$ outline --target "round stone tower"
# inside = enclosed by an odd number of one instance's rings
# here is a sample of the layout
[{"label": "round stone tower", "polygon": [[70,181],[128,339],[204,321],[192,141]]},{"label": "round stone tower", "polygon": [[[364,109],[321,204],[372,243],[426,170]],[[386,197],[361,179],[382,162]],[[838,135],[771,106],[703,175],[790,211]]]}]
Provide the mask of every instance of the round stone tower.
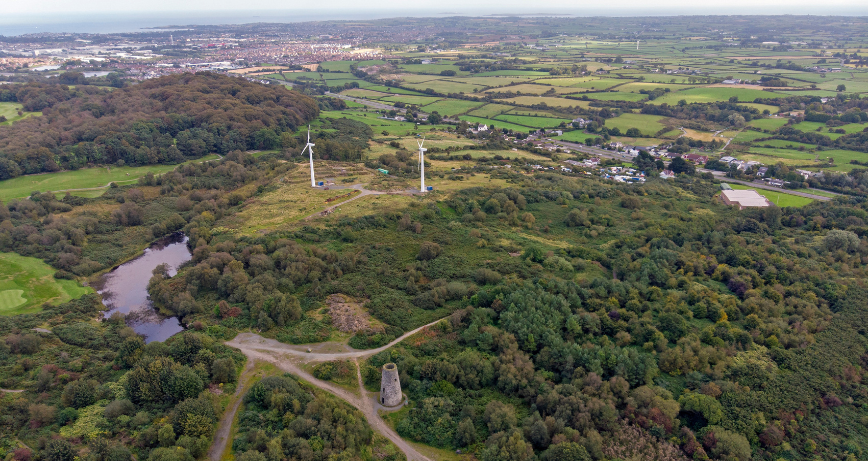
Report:
[{"label": "round stone tower", "polygon": [[387,363],[382,367],[381,383],[380,402],[383,406],[392,407],[399,405],[402,400],[402,394],[397,367],[394,363]]}]

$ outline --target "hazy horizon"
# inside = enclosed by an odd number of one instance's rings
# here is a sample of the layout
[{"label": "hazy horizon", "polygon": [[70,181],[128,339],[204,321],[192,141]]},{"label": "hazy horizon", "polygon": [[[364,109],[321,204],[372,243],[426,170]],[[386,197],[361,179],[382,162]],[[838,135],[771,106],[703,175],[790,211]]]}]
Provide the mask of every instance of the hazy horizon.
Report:
[{"label": "hazy horizon", "polygon": [[[604,7],[578,9],[553,7],[548,3],[536,4],[532,7],[510,7],[508,3],[496,10],[478,7],[457,7],[449,3],[436,7],[423,7],[407,9],[379,8],[266,9],[181,10],[119,11],[87,11],[87,5],[74,12],[51,11],[47,12],[28,11],[8,12],[0,16],[0,35],[11,36],[33,33],[118,33],[143,31],[149,28],[173,26],[266,23],[289,23],[328,20],[367,20],[406,17],[490,16],[555,16],[578,17],[606,16],[615,17],[643,16],[734,15],[773,15],[868,16],[868,4],[848,5],[838,2],[821,7],[816,4],[789,3],[785,9],[774,3],[735,8],[731,5],[715,6],[676,6],[671,2],[653,6],[623,6],[633,0],[623,0]],[[47,1],[36,1],[35,5],[43,4]],[[2,10],[10,10],[5,5]]]}]

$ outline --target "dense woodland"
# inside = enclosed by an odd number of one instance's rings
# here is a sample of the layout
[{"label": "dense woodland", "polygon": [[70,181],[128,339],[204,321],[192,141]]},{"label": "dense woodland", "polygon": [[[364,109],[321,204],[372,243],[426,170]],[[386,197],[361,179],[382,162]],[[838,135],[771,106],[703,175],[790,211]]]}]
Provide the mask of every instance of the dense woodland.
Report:
[{"label": "dense woodland", "polygon": [[150,164],[172,164],[211,153],[225,154],[235,150],[282,148],[298,127],[307,123],[319,114],[316,100],[280,86],[265,86],[236,78],[207,73],[168,76],[151,80],[138,85],[112,91],[86,86],[69,87],[65,85],[29,83],[0,91],[0,99],[21,102],[26,110],[42,111],[43,117],[31,117],[13,125],[0,127],[0,180],[25,174],[81,168],[89,164],[143,165]]}]

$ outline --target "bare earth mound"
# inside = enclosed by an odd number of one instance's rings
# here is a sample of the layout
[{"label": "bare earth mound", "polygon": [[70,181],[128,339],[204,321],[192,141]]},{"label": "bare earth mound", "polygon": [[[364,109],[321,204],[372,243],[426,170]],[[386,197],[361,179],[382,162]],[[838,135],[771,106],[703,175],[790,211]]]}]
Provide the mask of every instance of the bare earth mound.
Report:
[{"label": "bare earth mound", "polygon": [[363,309],[361,304],[344,295],[338,294],[334,294],[329,296],[326,300],[334,327],[343,332],[357,332],[361,331],[370,332],[383,332],[384,328],[380,325],[372,325],[372,317]]}]

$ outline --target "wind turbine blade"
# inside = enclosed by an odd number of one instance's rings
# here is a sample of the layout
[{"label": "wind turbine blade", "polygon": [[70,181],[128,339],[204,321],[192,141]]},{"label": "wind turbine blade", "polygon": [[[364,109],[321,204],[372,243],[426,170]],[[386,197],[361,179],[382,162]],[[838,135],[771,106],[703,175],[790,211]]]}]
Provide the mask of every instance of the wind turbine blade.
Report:
[{"label": "wind turbine blade", "polygon": [[307,133],[307,143],[310,144],[310,125],[309,125]]}]

